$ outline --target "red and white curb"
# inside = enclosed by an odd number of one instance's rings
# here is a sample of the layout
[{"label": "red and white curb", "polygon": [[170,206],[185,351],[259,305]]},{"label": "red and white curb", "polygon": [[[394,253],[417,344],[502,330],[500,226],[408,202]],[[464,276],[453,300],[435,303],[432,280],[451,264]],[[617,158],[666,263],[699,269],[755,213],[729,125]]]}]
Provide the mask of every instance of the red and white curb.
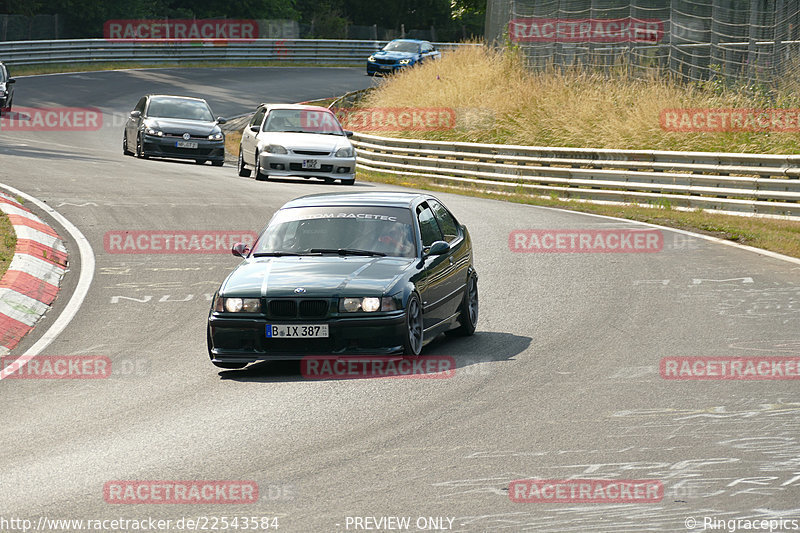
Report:
[{"label": "red and white curb", "polygon": [[35,325],[38,320],[46,313],[58,293],[60,282],[67,268],[67,254],[65,246],[57,232],[12,197],[0,192],[0,208],[8,217],[16,233],[17,241],[15,253],[8,269],[0,281],[0,355],[7,355]]}]

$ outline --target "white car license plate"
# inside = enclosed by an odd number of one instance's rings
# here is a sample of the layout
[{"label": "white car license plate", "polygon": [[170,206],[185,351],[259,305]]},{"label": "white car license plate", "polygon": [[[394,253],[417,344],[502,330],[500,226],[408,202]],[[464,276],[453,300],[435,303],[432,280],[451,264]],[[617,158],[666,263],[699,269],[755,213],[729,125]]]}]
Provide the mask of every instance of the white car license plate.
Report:
[{"label": "white car license plate", "polygon": [[329,333],[328,324],[309,324],[287,325],[274,325],[266,324],[266,338],[329,338]]},{"label": "white car license plate", "polygon": [[303,160],[302,164],[302,168],[305,169],[318,169],[320,168],[320,164],[318,160],[312,159],[308,159],[310,160]]},{"label": "white car license plate", "polygon": [[198,148],[198,144],[197,142],[185,141],[177,141],[176,143],[176,147],[179,148],[183,148],[196,149]]}]

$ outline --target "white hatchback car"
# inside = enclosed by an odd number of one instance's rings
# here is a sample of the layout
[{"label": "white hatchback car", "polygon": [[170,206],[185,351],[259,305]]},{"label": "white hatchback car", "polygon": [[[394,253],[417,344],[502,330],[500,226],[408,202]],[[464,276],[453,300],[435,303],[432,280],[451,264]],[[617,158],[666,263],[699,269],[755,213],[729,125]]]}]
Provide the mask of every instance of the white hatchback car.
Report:
[{"label": "white hatchback car", "polygon": [[269,177],[297,176],[307,178],[318,178],[330,183],[338,179],[344,184],[354,184],[356,156],[349,138],[353,132],[343,130],[335,115],[329,110],[323,107],[286,104],[261,104],[243,131],[238,158],[238,174],[243,177],[251,176],[251,168],[257,180],[265,180]]}]

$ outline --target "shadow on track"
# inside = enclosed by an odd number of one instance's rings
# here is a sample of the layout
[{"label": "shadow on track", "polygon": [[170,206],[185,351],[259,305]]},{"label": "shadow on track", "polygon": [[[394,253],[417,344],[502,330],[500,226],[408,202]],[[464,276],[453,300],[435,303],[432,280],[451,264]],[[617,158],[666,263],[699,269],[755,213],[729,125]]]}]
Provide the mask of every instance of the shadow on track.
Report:
[{"label": "shadow on track", "polygon": [[[492,364],[512,361],[515,356],[525,351],[530,345],[532,338],[501,332],[477,332],[474,336],[463,338],[450,338],[440,335],[424,348],[422,353],[422,357],[453,356],[456,366],[455,375],[466,374],[471,376],[488,375],[496,371],[481,364]],[[220,379],[244,382],[260,382],[325,381],[329,379],[306,379],[301,372],[301,365],[299,361],[262,361],[251,365],[243,369],[219,371]],[[354,379],[394,379],[376,376],[356,378]],[[334,381],[340,381],[340,379],[330,379]]]}]

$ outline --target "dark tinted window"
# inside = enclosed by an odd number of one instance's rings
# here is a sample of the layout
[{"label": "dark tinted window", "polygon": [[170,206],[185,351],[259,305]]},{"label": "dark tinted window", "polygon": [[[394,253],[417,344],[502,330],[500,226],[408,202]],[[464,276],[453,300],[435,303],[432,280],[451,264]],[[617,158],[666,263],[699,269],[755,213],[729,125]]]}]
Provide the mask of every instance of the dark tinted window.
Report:
[{"label": "dark tinted window", "polygon": [[7,73],[4,65],[0,65],[0,82],[5,82],[7,78]]},{"label": "dark tinted window", "polygon": [[258,240],[254,253],[286,252],[291,253],[303,253],[315,249],[356,249],[382,253],[388,256],[415,257],[416,251],[411,214],[408,209],[385,207],[351,206],[315,207],[283,209],[276,214]]},{"label": "dark tinted window", "polygon": [[385,51],[392,51],[414,53],[418,53],[420,49],[420,45],[416,42],[404,41],[392,41],[386,45],[383,49]]},{"label": "dark tinted window", "polygon": [[425,204],[423,204],[417,208],[417,213],[423,246],[427,247],[431,245],[435,242],[444,239],[435,219],[434,215],[430,208]]},{"label": "dark tinted window", "polygon": [[444,240],[450,243],[457,239],[460,235],[460,230],[455,220],[449,212],[439,203],[432,200],[428,202],[434,213],[440,228],[444,235]]},{"label": "dark tinted window", "polygon": [[255,125],[260,126],[263,121],[264,116],[266,112],[266,108],[259,108],[256,112],[251,120],[250,125]]},{"label": "dark tinted window", "polygon": [[204,101],[200,100],[173,98],[151,98],[147,112],[148,117],[169,118],[192,120],[213,121],[214,119],[208,106]]}]

